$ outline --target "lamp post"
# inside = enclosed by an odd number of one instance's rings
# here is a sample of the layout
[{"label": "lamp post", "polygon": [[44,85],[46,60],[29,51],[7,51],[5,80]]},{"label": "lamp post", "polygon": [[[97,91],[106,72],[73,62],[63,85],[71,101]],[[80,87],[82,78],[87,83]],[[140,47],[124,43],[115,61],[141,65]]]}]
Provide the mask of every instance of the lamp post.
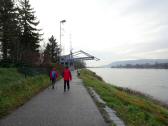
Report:
[{"label": "lamp post", "polygon": [[61,41],[61,35],[62,37],[61,32],[61,24],[65,23],[67,21],[65,20],[61,20],[60,23],[60,48],[62,53]]}]

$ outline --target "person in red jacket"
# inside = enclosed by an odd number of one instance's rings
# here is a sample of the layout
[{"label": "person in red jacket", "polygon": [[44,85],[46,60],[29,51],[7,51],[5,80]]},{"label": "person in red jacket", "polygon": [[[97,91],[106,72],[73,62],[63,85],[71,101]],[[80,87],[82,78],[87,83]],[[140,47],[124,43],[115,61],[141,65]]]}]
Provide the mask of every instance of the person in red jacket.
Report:
[{"label": "person in red jacket", "polygon": [[66,90],[66,85],[69,91],[70,87],[69,81],[72,80],[71,72],[70,71],[68,67],[67,65],[63,72],[64,84],[64,93]]}]

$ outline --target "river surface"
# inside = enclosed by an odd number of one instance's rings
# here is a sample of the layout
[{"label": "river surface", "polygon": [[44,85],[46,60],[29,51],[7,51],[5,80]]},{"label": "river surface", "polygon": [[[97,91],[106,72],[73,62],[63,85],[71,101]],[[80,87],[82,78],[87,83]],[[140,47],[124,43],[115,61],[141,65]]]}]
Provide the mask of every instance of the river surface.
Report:
[{"label": "river surface", "polygon": [[97,75],[101,76],[104,80],[105,81],[111,84],[122,87],[126,87],[131,89],[136,90],[149,95],[155,98],[168,104],[168,70],[164,69],[128,69],[110,68],[88,68],[94,72],[96,72]]}]

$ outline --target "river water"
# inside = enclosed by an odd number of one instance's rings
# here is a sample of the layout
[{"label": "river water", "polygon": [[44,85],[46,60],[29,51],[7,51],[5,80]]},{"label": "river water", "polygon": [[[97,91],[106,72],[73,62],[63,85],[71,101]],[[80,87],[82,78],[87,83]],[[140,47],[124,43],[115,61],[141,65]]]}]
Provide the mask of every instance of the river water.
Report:
[{"label": "river water", "polygon": [[128,69],[110,68],[88,68],[94,72],[96,72],[97,75],[101,76],[104,80],[105,81],[111,84],[122,87],[127,87],[131,89],[136,90],[149,95],[155,98],[168,104],[168,70],[164,69]]}]

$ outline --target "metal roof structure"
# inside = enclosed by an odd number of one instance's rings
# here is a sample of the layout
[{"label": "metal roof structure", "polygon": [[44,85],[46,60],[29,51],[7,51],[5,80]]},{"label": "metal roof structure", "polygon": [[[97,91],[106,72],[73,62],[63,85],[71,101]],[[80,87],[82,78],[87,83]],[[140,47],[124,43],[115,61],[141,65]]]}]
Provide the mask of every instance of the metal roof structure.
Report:
[{"label": "metal roof structure", "polygon": [[97,61],[101,59],[97,58],[94,56],[81,50],[76,52],[71,52],[70,54],[61,56],[60,61],[61,65],[62,64],[68,63],[71,64],[75,61],[80,60],[96,60]]},{"label": "metal roof structure", "polygon": [[[97,60],[95,61],[101,60],[97,58],[92,55],[90,55],[90,54],[85,52],[81,50],[76,52],[75,52],[70,55],[72,55],[72,59],[77,60]],[[83,56],[79,56],[82,54],[83,54]]]}]

